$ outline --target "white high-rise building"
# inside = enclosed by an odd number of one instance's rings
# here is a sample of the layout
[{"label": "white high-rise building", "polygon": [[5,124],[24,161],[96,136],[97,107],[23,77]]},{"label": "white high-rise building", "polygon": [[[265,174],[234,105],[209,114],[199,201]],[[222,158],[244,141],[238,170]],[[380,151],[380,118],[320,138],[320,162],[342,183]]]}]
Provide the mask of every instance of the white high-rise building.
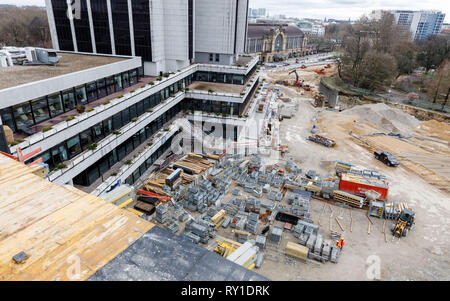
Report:
[{"label": "white high-rise building", "polygon": [[[421,11],[403,10],[392,10],[387,12],[393,13],[395,20],[395,24],[409,28],[411,35],[411,40],[423,40],[427,39],[431,35],[436,35],[440,33],[442,29],[443,21],[446,15],[440,11],[434,10]],[[380,19],[384,10],[377,10],[372,12],[370,16],[376,19]]]},{"label": "white high-rise building", "polygon": [[72,19],[68,18],[67,5],[67,0],[45,0],[54,50],[61,50],[103,54],[138,56],[142,57],[145,75],[157,75],[163,72],[172,72],[187,66],[192,62],[206,62],[216,64],[230,64],[236,62],[236,55],[244,52],[248,19],[247,21],[248,0],[78,0],[72,1]]}]

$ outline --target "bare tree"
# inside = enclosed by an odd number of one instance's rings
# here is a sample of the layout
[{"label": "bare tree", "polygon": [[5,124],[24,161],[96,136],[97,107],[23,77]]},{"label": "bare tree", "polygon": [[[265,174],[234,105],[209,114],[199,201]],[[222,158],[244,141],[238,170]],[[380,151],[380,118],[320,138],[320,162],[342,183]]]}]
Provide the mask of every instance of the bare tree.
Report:
[{"label": "bare tree", "polygon": [[444,94],[450,86],[450,60],[448,59],[441,63],[441,64],[434,74],[433,79],[431,83],[430,88],[428,91],[431,98],[433,98],[433,103],[436,103],[437,99],[438,99],[439,95]]},{"label": "bare tree", "polygon": [[47,17],[45,10],[39,7],[22,7],[8,6],[5,8],[0,6],[0,44],[15,46],[34,46],[47,47],[51,45]]}]

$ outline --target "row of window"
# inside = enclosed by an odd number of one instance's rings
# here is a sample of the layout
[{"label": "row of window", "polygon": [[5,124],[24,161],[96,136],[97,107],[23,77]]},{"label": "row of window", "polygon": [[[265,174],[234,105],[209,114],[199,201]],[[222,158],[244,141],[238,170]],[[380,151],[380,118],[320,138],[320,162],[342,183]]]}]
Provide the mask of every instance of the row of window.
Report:
[{"label": "row of window", "polygon": [[247,53],[248,53],[262,52],[263,50],[262,44],[263,46],[263,40],[261,39],[247,39]]},{"label": "row of window", "polygon": [[144,128],[117,147],[81,173],[73,179],[74,184],[85,186],[90,186],[99,178],[116,164],[122,160],[135,149],[144,143],[167,122],[177,114],[179,110],[179,107],[173,107],[164,114],[159,117]]},{"label": "row of window", "polygon": [[[76,156],[87,149],[91,145],[109,135],[113,130],[118,130],[127,124],[135,118],[140,116],[150,109],[156,106],[183,87],[184,81],[180,81],[164,89],[125,109],[111,117],[103,121],[54,147],[48,151],[31,159],[30,162],[34,161],[37,157],[42,157],[44,162],[49,165],[50,170],[53,170],[59,164]],[[168,120],[165,112],[156,120],[162,120],[161,126]],[[170,110],[171,114],[175,112],[171,108]],[[180,107],[175,106],[175,107],[179,111]],[[174,116],[170,115],[169,119]]]},{"label": "row of window", "polygon": [[301,37],[288,37],[286,41],[286,49],[291,49],[302,48],[303,38]]},{"label": "row of window", "polygon": [[[219,62],[220,60],[220,54],[216,53],[215,56],[215,62]],[[215,54],[211,53],[209,55],[209,61],[212,62],[214,61],[214,55]]]},{"label": "row of window", "polygon": [[138,180],[153,164],[158,158],[162,156],[164,152],[168,150],[171,145],[173,136],[172,136],[162,145],[137,169],[126,179],[125,183],[131,185],[138,181]]},{"label": "row of window", "polygon": [[[0,114],[3,124],[9,126],[14,133],[21,132],[27,135],[31,135],[35,133],[32,127],[42,122],[59,115],[75,109],[79,105],[84,105],[124,89],[137,83],[139,79],[137,68],[129,71],[118,74],[53,94],[0,110]],[[160,97],[157,99],[167,99],[170,94],[176,93],[182,88],[189,85],[194,81],[202,81],[223,83],[238,84],[243,85],[247,79],[251,76],[256,68],[256,65],[246,76],[233,74],[210,72],[198,72],[185,78],[177,83],[162,90],[152,97]],[[236,109],[231,113],[230,109],[233,105],[219,103],[218,101],[216,110],[211,108],[211,111],[229,114],[236,114]],[[210,107],[216,105],[211,103]]]},{"label": "row of window", "polygon": [[183,103],[183,110],[200,111],[207,112],[224,114],[233,115],[239,115],[239,103],[228,102],[208,100],[190,99],[186,99]]},{"label": "row of window", "polygon": [[194,74],[194,80],[197,81],[213,82],[233,84],[242,85],[244,84],[245,79],[244,75],[233,74],[225,73],[209,72],[203,71],[199,71]]},{"label": "row of window", "polygon": [[75,109],[77,105],[83,105],[104,97],[128,87],[134,85],[138,82],[138,71],[135,69],[118,74],[92,82],[27,102],[1,110],[0,113],[3,123],[11,128],[13,132],[22,132],[29,135],[35,133],[30,127],[39,123],[69,111]]}]

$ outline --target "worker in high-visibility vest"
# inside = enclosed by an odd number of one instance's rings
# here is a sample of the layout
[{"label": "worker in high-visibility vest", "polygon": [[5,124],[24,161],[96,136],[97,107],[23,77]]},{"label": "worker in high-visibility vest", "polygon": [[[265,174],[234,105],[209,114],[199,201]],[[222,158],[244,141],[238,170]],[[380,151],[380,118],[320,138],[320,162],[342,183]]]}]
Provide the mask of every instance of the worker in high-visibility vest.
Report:
[{"label": "worker in high-visibility vest", "polygon": [[342,250],[340,251],[342,251],[345,244],[345,242],[344,237],[341,237],[337,242],[336,247],[340,249]]}]

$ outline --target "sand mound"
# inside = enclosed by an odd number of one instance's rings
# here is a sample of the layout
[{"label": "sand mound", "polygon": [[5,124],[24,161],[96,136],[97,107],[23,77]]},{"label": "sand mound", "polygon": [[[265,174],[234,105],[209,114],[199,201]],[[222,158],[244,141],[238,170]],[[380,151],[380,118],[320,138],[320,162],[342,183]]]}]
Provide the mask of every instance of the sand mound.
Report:
[{"label": "sand mound", "polygon": [[420,124],[420,128],[424,129],[425,130],[429,133],[440,138],[450,141],[450,123],[440,122],[436,120],[428,120],[430,121],[425,121]]},{"label": "sand mound", "polygon": [[417,128],[420,122],[413,116],[403,112],[399,109],[392,108],[382,103],[370,104],[359,106],[357,106],[343,112],[345,115],[357,115],[361,121],[365,121],[373,124],[385,131],[388,132],[400,133],[405,135],[412,134]]}]

